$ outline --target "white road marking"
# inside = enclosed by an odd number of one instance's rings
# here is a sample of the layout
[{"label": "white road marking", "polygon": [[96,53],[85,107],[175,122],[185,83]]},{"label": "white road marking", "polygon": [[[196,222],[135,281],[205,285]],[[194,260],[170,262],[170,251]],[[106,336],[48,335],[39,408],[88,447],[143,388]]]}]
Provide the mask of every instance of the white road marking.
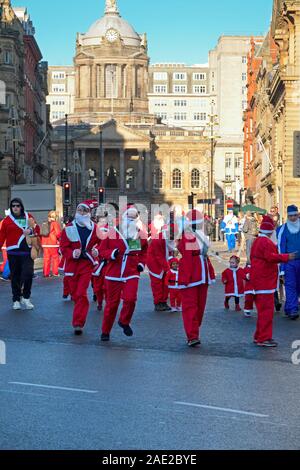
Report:
[{"label": "white road marking", "polygon": [[195,407],[199,408],[208,409],[219,411],[223,411],[225,412],[238,414],[250,416],[265,418],[269,418],[269,415],[267,415],[256,413],[239,410],[238,410],[227,408],[218,407],[206,405],[196,404],[184,402],[175,402],[175,404],[185,406]]},{"label": "white road marking", "polygon": [[9,384],[34,387],[40,388],[53,389],[60,390],[77,392],[93,394],[97,394],[99,392],[94,390],[89,390],[73,388],[63,387],[57,386],[53,386],[37,384],[28,383],[18,382],[9,382]]}]

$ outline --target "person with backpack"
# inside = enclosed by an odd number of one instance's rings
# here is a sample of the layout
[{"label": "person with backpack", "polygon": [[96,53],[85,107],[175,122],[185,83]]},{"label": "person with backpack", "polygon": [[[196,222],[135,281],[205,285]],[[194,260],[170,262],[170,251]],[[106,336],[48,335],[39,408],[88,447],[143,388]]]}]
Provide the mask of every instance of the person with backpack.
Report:
[{"label": "person with backpack", "polygon": [[44,254],[44,259],[43,274],[45,278],[49,278],[52,270],[52,275],[55,277],[59,277],[59,265],[60,261],[59,252],[59,242],[61,235],[61,227],[57,219],[57,215],[55,211],[50,211],[48,215],[48,221],[43,223],[41,227],[41,241]]}]

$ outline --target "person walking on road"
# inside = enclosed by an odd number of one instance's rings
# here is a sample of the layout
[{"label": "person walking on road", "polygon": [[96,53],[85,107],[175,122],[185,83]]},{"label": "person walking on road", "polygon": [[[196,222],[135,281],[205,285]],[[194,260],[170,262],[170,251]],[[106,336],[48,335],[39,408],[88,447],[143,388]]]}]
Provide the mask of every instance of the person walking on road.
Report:
[{"label": "person walking on road", "polygon": [[275,302],[274,298],[274,294],[278,286],[279,271],[278,267],[279,263],[287,263],[294,260],[299,256],[295,253],[285,254],[279,254],[277,246],[271,240],[272,234],[275,228],[274,223],[271,217],[265,216],[260,227],[260,232],[258,237],[253,244],[251,254],[251,267],[250,278],[255,296],[255,302],[258,314],[256,331],[254,337],[254,342],[257,346],[264,347],[277,347],[278,345],[273,338],[273,322]]},{"label": "person walking on road", "polygon": [[250,257],[252,245],[258,234],[258,228],[257,221],[255,218],[253,213],[249,212],[247,212],[245,221],[243,226],[242,231],[245,237],[246,245],[246,250],[247,262],[249,265],[250,261]]},{"label": "person walking on road", "polygon": [[57,219],[57,215],[55,211],[50,211],[48,215],[48,221],[43,223],[41,227],[41,242],[43,250],[44,256],[43,274],[45,278],[49,278],[52,270],[52,275],[55,277],[59,277],[59,266],[60,262],[59,251],[59,242],[61,235],[61,227]]},{"label": "person walking on road", "polygon": [[11,282],[13,298],[13,310],[21,310],[22,306],[27,310],[32,310],[34,306],[31,301],[31,292],[34,273],[34,263],[31,252],[32,248],[29,244],[31,237],[39,237],[40,231],[39,226],[36,224],[32,215],[26,212],[22,200],[18,198],[11,200],[9,215],[2,221],[0,232],[0,250],[5,242],[11,275]]}]

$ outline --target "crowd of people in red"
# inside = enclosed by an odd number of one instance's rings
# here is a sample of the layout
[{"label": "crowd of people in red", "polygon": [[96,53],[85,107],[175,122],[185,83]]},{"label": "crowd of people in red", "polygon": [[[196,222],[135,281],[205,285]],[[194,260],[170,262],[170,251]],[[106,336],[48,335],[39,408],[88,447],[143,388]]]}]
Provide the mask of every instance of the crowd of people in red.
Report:
[{"label": "crowd of people in red", "polygon": [[[93,221],[92,212],[96,205],[93,201],[85,201],[78,206],[73,220],[61,227],[54,212],[49,213],[48,221],[40,227],[35,222],[33,216],[25,211],[22,201],[14,199],[11,203],[9,212],[0,227],[0,249],[5,245],[11,276],[14,309],[33,309],[31,290],[34,271],[33,246],[38,238],[44,253],[44,276],[59,276],[59,266],[64,272],[63,299],[71,298],[74,304],[73,325],[75,335],[82,335],[90,306],[88,291],[91,283],[99,311],[103,309],[104,301],[101,341],[109,341],[119,308],[122,303],[118,324],[126,336],[133,336],[132,321],[135,310],[141,273],[148,269],[156,312],[182,312],[183,323],[189,348],[201,345],[200,332],[206,306],[209,286],[216,282],[215,272],[209,257],[209,239],[204,231],[204,217],[197,209],[190,210],[181,220],[182,224],[166,223],[160,214],[148,227],[143,224],[135,204],[128,205],[118,219],[112,220],[107,213],[100,213]],[[296,258],[296,254],[279,254],[276,245],[270,240],[275,227],[272,218],[264,217],[260,229],[260,234],[252,245],[251,262],[245,269],[239,268],[239,257],[233,256],[230,260],[230,267],[221,275],[225,288],[225,308],[229,310],[229,299],[235,297],[236,310],[240,311],[239,299],[246,294],[245,314],[250,315],[255,302],[258,313],[257,330],[253,340],[258,346],[273,347],[278,346],[272,337],[272,326],[274,310],[274,293],[277,289],[278,263],[286,263]]]}]

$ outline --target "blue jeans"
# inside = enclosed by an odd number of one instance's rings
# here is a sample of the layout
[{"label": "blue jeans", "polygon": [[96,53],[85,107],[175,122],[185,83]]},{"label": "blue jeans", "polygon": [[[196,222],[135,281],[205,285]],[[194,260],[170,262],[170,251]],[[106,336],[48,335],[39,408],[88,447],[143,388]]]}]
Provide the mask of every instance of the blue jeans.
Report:
[{"label": "blue jeans", "polygon": [[235,249],[236,245],[236,238],[234,234],[227,234],[226,237],[228,248],[229,251],[231,251]]},{"label": "blue jeans", "polygon": [[298,299],[300,295],[300,260],[295,260],[286,264],[285,269],[285,280],[286,298],[285,311],[289,316],[297,315],[299,310],[299,303]]}]

